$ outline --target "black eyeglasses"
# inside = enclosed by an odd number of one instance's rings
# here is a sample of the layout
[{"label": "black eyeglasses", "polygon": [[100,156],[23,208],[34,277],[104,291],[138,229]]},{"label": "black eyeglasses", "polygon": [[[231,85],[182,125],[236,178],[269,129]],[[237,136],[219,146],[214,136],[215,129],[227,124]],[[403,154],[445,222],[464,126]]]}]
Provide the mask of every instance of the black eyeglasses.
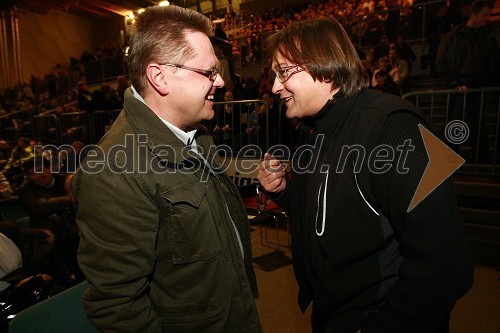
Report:
[{"label": "black eyeglasses", "polygon": [[[275,71],[275,76],[281,84],[282,83],[286,81],[294,74],[300,72],[304,70],[304,69],[299,67],[301,66],[297,64],[293,65],[279,68]],[[295,67],[295,71],[291,71],[289,70]]]},{"label": "black eyeglasses", "polygon": [[182,65],[176,64],[164,63],[160,63],[160,65],[163,65],[178,68],[192,71],[202,75],[208,78],[212,81],[215,81],[220,72],[220,69],[215,67],[211,69],[207,70],[194,68]]}]

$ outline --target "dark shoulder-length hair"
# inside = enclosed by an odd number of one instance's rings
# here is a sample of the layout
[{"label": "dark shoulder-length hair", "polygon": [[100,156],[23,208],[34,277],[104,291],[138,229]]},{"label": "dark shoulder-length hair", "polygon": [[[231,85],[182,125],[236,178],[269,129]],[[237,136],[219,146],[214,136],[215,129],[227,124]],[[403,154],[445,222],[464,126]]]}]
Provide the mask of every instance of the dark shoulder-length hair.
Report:
[{"label": "dark shoulder-length hair", "polygon": [[313,79],[322,82],[332,83],[332,90],[338,87],[345,97],[351,97],[369,85],[369,79],[361,63],[358,55],[347,34],[338,21],[332,18],[321,18],[293,24],[267,38],[265,46],[267,51],[274,60],[279,55],[292,63],[301,65],[309,72]]}]

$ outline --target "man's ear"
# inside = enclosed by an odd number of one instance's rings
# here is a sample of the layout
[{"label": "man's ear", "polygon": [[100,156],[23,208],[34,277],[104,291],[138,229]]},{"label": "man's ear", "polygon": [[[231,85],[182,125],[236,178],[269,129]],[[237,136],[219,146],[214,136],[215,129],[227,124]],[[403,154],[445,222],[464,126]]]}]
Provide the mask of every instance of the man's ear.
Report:
[{"label": "man's ear", "polygon": [[150,64],[147,68],[147,73],[146,71],[147,78],[150,84],[157,92],[163,96],[165,96],[168,92],[168,87],[164,71],[162,71],[161,65],[157,64]]}]

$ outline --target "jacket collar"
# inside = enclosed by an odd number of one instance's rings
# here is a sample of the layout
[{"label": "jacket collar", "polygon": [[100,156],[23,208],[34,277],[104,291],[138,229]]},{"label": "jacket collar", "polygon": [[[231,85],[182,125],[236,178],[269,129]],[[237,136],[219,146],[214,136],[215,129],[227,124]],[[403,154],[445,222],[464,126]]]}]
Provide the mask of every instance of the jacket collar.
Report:
[{"label": "jacket collar", "polygon": [[[199,156],[194,152],[175,135],[167,126],[145,103],[134,97],[130,87],[125,91],[124,106],[124,111],[126,119],[137,134],[143,134],[147,135],[147,144],[148,148],[154,155],[167,163],[172,163],[177,164],[189,160],[198,160]],[[197,133],[195,136],[198,145],[202,148],[204,152],[208,151],[208,147],[203,146],[207,141],[197,138],[204,136]]]},{"label": "jacket collar", "polygon": [[347,99],[340,91],[331,98],[316,115],[304,120],[305,124],[312,129],[312,132],[318,133],[335,132],[340,127],[344,120],[348,115],[353,103],[357,99],[357,95]]}]

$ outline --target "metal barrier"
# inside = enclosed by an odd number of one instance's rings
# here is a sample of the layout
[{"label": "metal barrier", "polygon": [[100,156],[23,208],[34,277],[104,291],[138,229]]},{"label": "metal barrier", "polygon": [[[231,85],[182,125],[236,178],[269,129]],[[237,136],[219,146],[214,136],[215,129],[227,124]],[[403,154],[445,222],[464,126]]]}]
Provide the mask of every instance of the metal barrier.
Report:
[{"label": "metal barrier", "polygon": [[[219,102],[214,103],[215,116],[211,121],[206,124],[213,136],[216,144],[225,144],[232,148],[233,153],[237,153],[243,146],[250,144],[258,145],[263,152],[276,145],[283,145],[289,148],[291,154],[296,148],[305,143],[307,131],[300,121],[294,120],[291,121],[286,118],[284,101],[280,102],[277,111],[270,110],[263,100],[246,100],[242,101]],[[257,131],[247,130],[252,127],[257,128]],[[259,114],[258,110],[262,107],[263,109]]]},{"label": "metal barrier", "polygon": [[[243,146],[251,144],[257,145],[264,151],[272,145],[277,143],[281,137],[281,122],[278,114],[269,114],[267,106],[262,100],[245,100],[243,101],[219,102],[214,104],[215,115],[213,119],[204,123],[212,134],[216,144],[227,144],[235,153]],[[97,143],[113,124],[120,113],[121,109],[103,110],[95,111],[91,115],[85,112],[63,113],[58,115],[54,114],[38,115],[34,117],[34,123],[36,138],[43,144],[52,144],[56,145],[69,144],[76,140],[82,141],[84,144]]]},{"label": "metal barrier", "polygon": [[488,87],[484,88],[469,89],[466,94],[454,89],[418,91],[405,94],[403,97],[414,104],[425,114],[429,117],[437,132],[441,134],[444,141],[466,159],[467,163],[458,171],[465,174],[479,174],[483,175],[500,173],[500,87]]},{"label": "metal barrier", "polygon": [[[57,116],[53,117],[42,117],[40,116],[49,115],[64,110],[75,107],[78,102],[72,102],[57,108],[52,107],[54,101],[47,101],[35,107],[32,107],[12,112],[6,115],[0,116],[0,133],[2,133],[2,139],[12,143],[17,142],[17,140],[20,136],[33,137],[45,141],[50,138],[50,143],[59,142],[60,138],[60,135],[57,123]],[[52,108],[49,110],[45,110],[48,108]]]},{"label": "metal barrier", "polygon": [[54,114],[47,114],[45,115],[35,115],[33,118],[33,133],[38,142],[45,144],[52,144],[56,145],[60,144],[60,130],[59,126],[58,117]]},{"label": "metal barrier", "polygon": [[62,144],[70,144],[75,141],[80,141],[85,144],[96,143],[109,129],[121,110],[118,109],[114,110],[102,110],[94,112],[92,115],[86,112],[61,113],[59,114],[49,113],[33,116],[33,137],[43,144],[61,145]]},{"label": "metal barrier", "polygon": [[57,99],[53,98],[40,103],[37,106],[38,114],[52,113],[52,110],[56,110],[56,105],[60,105],[57,103]]},{"label": "metal barrier", "polygon": [[261,149],[266,150],[270,147],[270,138],[269,127],[265,125],[269,123],[269,113],[266,105],[263,100],[239,100],[241,101],[218,102],[214,103],[214,109],[215,115],[213,119],[205,123],[209,130],[213,134],[214,141],[217,145],[222,144],[228,145],[234,153],[240,150],[243,146],[251,144],[258,145]]},{"label": "metal barrier", "polygon": [[[267,150],[273,143],[277,143],[279,134],[265,124],[270,124],[277,115],[270,115],[266,105],[263,100],[241,100],[243,101],[219,102],[214,104],[215,115],[213,119],[205,123],[214,137],[216,144],[225,144],[229,146],[236,152],[245,145],[252,144],[257,145],[263,150]],[[69,144],[76,140],[86,143],[97,143],[100,139],[109,129],[121,111],[121,109],[114,110],[103,110],[95,111],[90,115],[84,112],[39,115],[35,116],[36,138],[44,144]]]},{"label": "metal barrier", "polygon": [[112,110],[101,110],[93,112],[91,118],[90,134],[90,139],[89,143],[97,143],[100,139],[109,129],[121,111],[121,109],[116,109]]},{"label": "metal barrier", "polygon": [[[454,89],[440,90],[418,91],[405,94],[403,98],[413,103],[425,114],[429,117],[435,129],[441,136],[442,141],[447,143],[462,156],[466,159],[467,163],[458,172],[464,174],[485,175],[500,174],[500,87],[489,87],[478,89],[470,89],[466,94]],[[303,143],[307,132],[299,121],[291,122],[284,117],[284,104],[280,103],[278,112],[271,112],[263,100],[244,100],[214,103],[215,118],[204,123],[213,135],[215,143],[228,145],[235,153],[247,145],[256,145],[264,152],[276,144],[282,144],[288,146],[292,152]],[[0,117],[0,127],[6,140],[14,141],[21,135],[34,135],[42,144],[57,144],[70,143],[78,139],[86,144],[96,143],[109,129],[121,111],[120,109],[95,111],[92,115],[84,112],[56,114],[34,115],[37,109],[31,108]],[[468,135],[468,139],[457,142],[457,135]],[[462,121],[452,123],[452,119]],[[22,128],[31,133],[26,133]]]},{"label": "metal barrier", "polygon": [[[274,115],[270,116],[266,104],[261,100],[241,100],[243,101],[219,102],[214,104],[215,115],[213,119],[205,123],[213,135],[217,144],[227,144],[235,151],[248,144],[257,145],[266,151],[275,140],[268,125]],[[50,113],[33,116],[34,137],[43,144],[69,144],[77,139],[85,144],[97,143],[100,139],[109,129],[121,111],[121,109],[103,110],[95,111],[91,115],[85,112],[65,113],[58,114]]]},{"label": "metal barrier", "polygon": [[42,107],[38,106],[38,114],[41,115],[51,114],[55,113],[66,112],[70,113],[71,112],[79,112],[78,101],[71,102],[61,106],[60,105],[55,107],[53,106],[59,104],[52,102],[54,101],[49,101],[48,100],[49,104],[44,104],[44,106]]},{"label": "metal barrier", "polygon": [[86,82],[87,83],[105,82],[114,79],[118,76],[127,74],[127,68],[124,55],[120,54],[111,57],[100,59],[95,61],[89,62],[83,65],[85,74]]},{"label": "metal barrier", "polygon": [[28,108],[12,112],[6,115],[0,116],[0,132],[5,140],[9,142],[17,142],[17,140],[20,136],[24,136],[28,137],[32,136],[33,130],[32,124],[33,116],[37,114],[37,109],[33,107]]},{"label": "metal barrier", "polygon": [[64,113],[59,116],[60,143],[68,143],[70,144],[75,141],[80,141],[84,143],[88,143],[90,138],[90,115],[86,112],[76,112],[72,113]]}]

